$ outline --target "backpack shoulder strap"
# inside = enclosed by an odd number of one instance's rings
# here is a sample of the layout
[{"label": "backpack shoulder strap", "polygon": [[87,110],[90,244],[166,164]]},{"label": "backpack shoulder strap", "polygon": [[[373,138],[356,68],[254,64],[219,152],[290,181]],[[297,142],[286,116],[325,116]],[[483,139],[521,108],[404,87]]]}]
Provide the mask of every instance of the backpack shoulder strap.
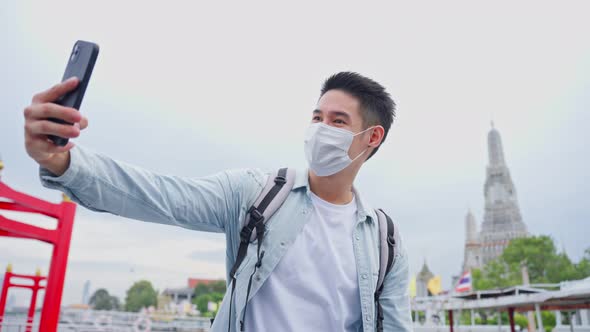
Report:
[{"label": "backpack shoulder strap", "polygon": [[[231,292],[230,299],[228,332],[231,326],[231,322],[233,295],[236,284],[235,273],[243,261],[246,256],[249,243],[255,239],[258,239],[258,260],[254,271],[250,277],[246,299],[248,298],[251,286],[253,276],[257,268],[261,266],[264,251],[261,252],[261,246],[267,222],[283,203],[287,198],[294,184],[295,176],[295,171],[287,168],[280,168],[275,176],[270,175],[266,184],[261,193],[250,208],[246,217],[241,223],[240,241],[236,259],[230,273]],[[240,330],[243,331],[247,302],[244,308],[244,315],[240,323]]]},{"label": "backpack shoulder strap", "polygon": [[[287,168],[280,168],[274,176],[271,174],[268,178],[267,183],[250,209],[245,219],[241,221],[241,226],[242,228],[249,224],[253,216],[256,218],[259,214],[264,217],[263,221],[265,224],[280,207],[284,203],[293,187],[295,180],[295,170]],[[250,241],[254,241],[256,235],[254,232],[251,236]]]},{"label": "backpack shoulder strap", "polygon": [[391,218],[381,209],[377,209],[376,213],[378,217],[380,242],[380,261],[379,276],[377,284],[377,289],[381,288],[385,278],[393,266],[393,260],[395,253],[395,227]]},{"label": "backpack shoulder strap", "polygon": [[268,178],[267,182],[260,194],[248,211],[246,218],[240,222],[240,227],[241,231],[240,236],[241,237],[236,260],[229,275],[233,279],[235,273],[246,256],[248,243],[255,240],[258,232],[254,232],[256,222],[262,221],[264,225],[279,208],[286,199],[294,184],[295,178],[295,171],[287,168],[281,168],[275,175],[271,174]]},{"label": "backpack shoulder strap", "polygon": [[377,209],[376,212],[379,225],[380,253],[380,263],[378,280],[374,296],[377,308],[377,331],[382,332],[383,330],[383,310],[379,300],[383,287],[385,277],[390,271],[393,265],[395,253],[395,227],[391,218],[381,209]]}]

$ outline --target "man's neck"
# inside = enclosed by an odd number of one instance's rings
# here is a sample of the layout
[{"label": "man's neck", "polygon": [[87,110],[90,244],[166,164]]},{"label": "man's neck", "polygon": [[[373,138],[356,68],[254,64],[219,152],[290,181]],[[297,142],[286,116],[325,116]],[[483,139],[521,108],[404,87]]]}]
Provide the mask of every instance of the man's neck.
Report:
[{"label": "man's neck", "polygon": [[315,175],[310,169],[309,174],[309,179],[310,189],[315,195],[324,200],[333,204],[346,204],[351,202],[353,198],[352,187],[353,182],[357,172],[350,173],[345,171],[329,176],[322,177]]}]

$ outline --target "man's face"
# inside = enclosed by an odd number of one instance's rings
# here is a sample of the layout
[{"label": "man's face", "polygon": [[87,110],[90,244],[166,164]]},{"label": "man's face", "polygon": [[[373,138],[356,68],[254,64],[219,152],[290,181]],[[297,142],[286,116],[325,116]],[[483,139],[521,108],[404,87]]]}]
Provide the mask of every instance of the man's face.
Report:
[{"label": "man's face", "polygon": [[[312,118],[312,123],[322,122],[328,125],[349,131],[355,134],[364,130],[359,100],[347,93],[340,90],[329,90],[322,96],[318,102],[317,108],[313,111]],[[351,146],[348,152],[350,158],[353,159],[366,149],[368,145],[372,130],[368,131],[355,137]],[[364,160],[366,158],[359,157]]]}]

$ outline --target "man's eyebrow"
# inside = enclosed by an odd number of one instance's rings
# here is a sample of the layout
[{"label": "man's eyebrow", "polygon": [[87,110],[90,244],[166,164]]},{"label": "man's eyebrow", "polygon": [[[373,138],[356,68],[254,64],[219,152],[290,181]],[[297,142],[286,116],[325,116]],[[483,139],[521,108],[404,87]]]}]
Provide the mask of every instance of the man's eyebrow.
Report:
[{"label": "man's eyebrow", "polygon": [[[348,119],[350,119],[350,115],[348,113],[341,111],[333,110],[335,111],[328,111],[328,113],[330,113],[336,116],[340,116],[344,117]],[[316,108],[313,112],[314,116],[316,114],[321,114],[322,112],[321,110],[317,109]]]}]

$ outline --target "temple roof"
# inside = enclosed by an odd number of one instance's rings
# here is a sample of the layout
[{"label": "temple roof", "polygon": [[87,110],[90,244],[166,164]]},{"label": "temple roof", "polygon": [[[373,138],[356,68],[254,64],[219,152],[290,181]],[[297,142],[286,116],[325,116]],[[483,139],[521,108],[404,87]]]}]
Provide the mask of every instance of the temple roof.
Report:
[{"label": "temple roof", "polygon": [[423,266],[421,270],[418,274],[417,276],[417,280],[427,281],[434,277],[434,275],[429,269],[427,265],[426,260],[424,260],[424,262]]}]

